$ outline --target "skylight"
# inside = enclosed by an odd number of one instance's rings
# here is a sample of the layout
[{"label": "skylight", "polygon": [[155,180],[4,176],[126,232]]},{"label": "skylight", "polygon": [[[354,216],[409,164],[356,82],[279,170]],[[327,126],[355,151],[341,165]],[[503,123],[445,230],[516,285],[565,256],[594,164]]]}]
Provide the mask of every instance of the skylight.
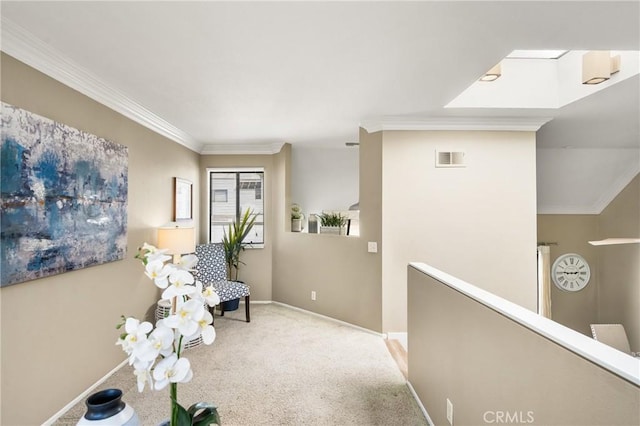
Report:
[{"label": "skylight", "polygon": [[569,50],[515,50],[505,57],[511,59],[557,59],[564,55]]},{"label": "skylight", "polygon": [[613,50],[608,53],[620,56],[619,72],[613,74],[601,84],[594,85],[583,84],[584,56],[592,51],[576,50],[567,51],[561,50],[545,51],[515,50],[500,62],[500,71],[490,83],[475,80],[467,89],[446,105],[447,108],[527,108],[556,109],[611,86],[640,73],[640,51],[621,51]]}]

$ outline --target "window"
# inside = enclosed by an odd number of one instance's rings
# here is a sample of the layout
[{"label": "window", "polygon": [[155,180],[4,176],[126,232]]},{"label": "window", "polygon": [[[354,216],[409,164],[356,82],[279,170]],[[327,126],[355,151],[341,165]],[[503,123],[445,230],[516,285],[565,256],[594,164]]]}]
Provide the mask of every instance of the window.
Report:
[{"label": "window", "polygon": [[229,224],[235,221],[239,221],[241,217],[248,208],[257,215],[253,229],[245,241],[255,245],[264,244],[264,205],[263,201],[264,175],[264,169],[209,169],[210,213],[210,227],[209,238],[211,242],[221,242]]},{"label": "window", "polygon": [[227,203],[228,201],[228,190],[226,189],[217,189],[213,191],[213,202],[216,203]]}]

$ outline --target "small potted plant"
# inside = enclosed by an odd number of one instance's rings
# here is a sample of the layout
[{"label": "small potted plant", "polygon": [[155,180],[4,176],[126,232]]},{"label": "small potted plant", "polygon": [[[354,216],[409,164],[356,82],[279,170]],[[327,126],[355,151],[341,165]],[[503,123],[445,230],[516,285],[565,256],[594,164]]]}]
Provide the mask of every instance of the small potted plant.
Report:
[{"label": "small potted plant", "polygon": [[320,220],[320,233],[329,234],[339,235],[343,235],[346,233],[344,227],[347,222],[347,217],[346,217],[339,213],[324,213],[318,216]]},{"label": "small potted plant", "polygon": [[291,207],[291,232],[301,232],[303,228],[303,222],[304,216],[299,205],[294,203]]}]

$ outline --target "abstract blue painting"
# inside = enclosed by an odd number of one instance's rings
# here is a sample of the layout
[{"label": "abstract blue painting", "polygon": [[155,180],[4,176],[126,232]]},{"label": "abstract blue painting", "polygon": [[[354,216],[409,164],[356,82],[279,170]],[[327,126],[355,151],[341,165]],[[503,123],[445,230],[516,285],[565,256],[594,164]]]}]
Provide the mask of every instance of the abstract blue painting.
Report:
[{"label": "abstract blue painting", "polygon": [[1,287],[122,259],[126,252],[128,174],[128,152],[127,147],[40,116],[3,102],[1,106],[0,155],[1,248],[0,253]]}]

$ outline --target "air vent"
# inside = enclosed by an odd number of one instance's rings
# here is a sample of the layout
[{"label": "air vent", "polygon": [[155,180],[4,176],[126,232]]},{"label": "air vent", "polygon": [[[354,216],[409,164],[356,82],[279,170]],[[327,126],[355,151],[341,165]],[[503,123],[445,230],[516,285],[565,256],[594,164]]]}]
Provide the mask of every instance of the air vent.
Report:
[{"label": "air vent", "polygon": [[436,167],[466,167],[464,159],[465,155],[464,151],[436,151]]}]

